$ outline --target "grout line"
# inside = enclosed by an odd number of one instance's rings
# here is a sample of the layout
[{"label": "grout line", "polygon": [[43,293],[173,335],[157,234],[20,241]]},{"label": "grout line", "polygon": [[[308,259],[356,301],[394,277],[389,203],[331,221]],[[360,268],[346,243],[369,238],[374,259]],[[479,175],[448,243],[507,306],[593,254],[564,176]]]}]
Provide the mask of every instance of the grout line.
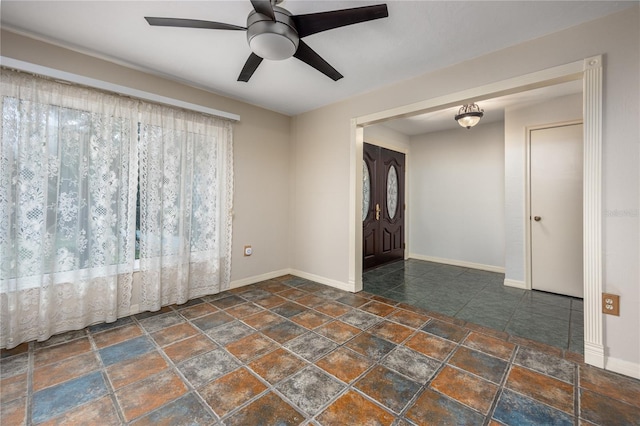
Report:
[{"label": "grout line", "polygon": [[[266,389],[241,405],[228,412],[222,417],[218,416],[195,388],[191,384],[181,372],[176,365],[164,352],[157,342],[152,338],[151,333],[146,330],[139,319],[132,315],[132,322],[141,328],[143,335],[147,337],[151,342],[156,350],[167,363],[170,370],[176,373],[187,389],[187,392],[173,400],[167,402],[160,407],[146,413],[134,420],[138,419],[163,408],[188,394],[192,393],[209,414],[218,422],[222,422],[222,418],[226,419],[238,412],[242,409],[271,392],[281,398],[289,404],[298,412],[302,415],[304,419],[303,424],[310,424],[315,422],[317,417],[328,407],[341,397],[351,390],[355,392],[388,411],[395,417],[394,424],[401,420],[408,421],[405,417],[406,414],[420,396],[429,389],[431,384],[440,373],[448,364],[450,360],[474,330],[470,329],[464,325],[460,326],[465,329],[465,336],[458,342],[452,342],[457,344],[442,361],[430,357],[423,354],[421,355],[434,360],[440,363],[438,367],[425,383],[421,383],[390,367],[384,366],[383,363],[399,346],[403,346],[409,350],[413,350],[404,344],[418,334],[423,332],[421,328],[435,319],[429,316],[429,319],[420,326],[416,328],[407,326],[403,324],[388,318],[388,316],[400,311],[406,310],[398,306],[402,302],[394,300],[393,310],[386,316],[375,315],[365,311],[361,308],[373,300],[368,297],[369,301],[367,303],[357,307],[343,304],[332,297],[321,296],[329,302],[338,303],[350,309],[344,314],[336,317],[330,316],[331,318],[326,322],[313,329],[306,329],[304,335],[310,333],[319,334],[314,330],[335,321],[340,321],[344,316],[354,312],[359,313],[364,313],[375,316],[376,322],[363,329],[357,327],[361,332],[341,343],[328,339],[337,344],[335,348],[323,354],[312,362],[307,360],[283,345],[297,338],[297,337],[281,344],[275,340],[275,346],[273,350],[250,359],[245,362],[236,357],[223,346],[206,333],[212,329],[204,331],[194,325],[191,321],[202,317],[188,319],[182,315],[175,305],[171,305],[169,311],[163,314],[147,317],[156,319],[166,314],[173,314],[178,316],[198,331],[198,336],[204,336],[216,346],[213,350],[222,349],[223,352],[238,362],[238,366],[231,370],[208,382],[203,387],[208,385],[208,384],[240,369],[245,369],[253,376],[266,386]],[[393,348],[378,359],[372,360],[372,365],[349,383],[344,382],[317,366],[315,362],[342,348],[350,350],[346,345],[352,340],[365,333],[371,333],[372,329],[383,323],[384,321],[388,321],[394,324],[398,324],[413,330],[401,343],[392,342]],[[317,411],[314,415],[308,415],[288,398],[276,388],[277,385],[299,374],[304,370],[310,368],[315,368],[346,387],[338,392],[324,404]],[[397,414],[388,407],[377,401],[355,387],[355,384],[374,369],[380,366],[389,368],[396,373],[420,385],[420,387],[413,397],[404,402],[402,409]],[[249,363],[254,361],[271,353],[280,348],[284,350],[303,361],[305,365],[298,371],[286,377],[279,382],[272,384],[269,383],[249,367]],[[433,391],[451,400],[470,408],[472,410],[481,414],[485,417],[485,425],[489,423],[494,413],[516,358],[521,349],[520,345],[516,344],[508,362],[508,366],[505,371],[500,381],[496,394],[486,415],[475,409],[433,389]],[[116,392],[109,378],[101,358],[94,339],[94,333],[90,332],[87,327],[86,335],[88,338],[91,346],[91,350],[98,358],[101,373],[106,385],[108,393],[115,407],[121,422],[125,423],[124,419],[124,415],[115,395]],[[28,352],[28,364],[27,403],[27,424],[32,424],[33,375],[35,367],[35,342],[30,342]],[[580,401],[579,400],[579,366],[574,361],[567,361],[574,365],[574,422],[578,422]],[[273,307],[268,309],[256,304],[255,302],[242,297],[242,292],[219,296],[216,300],[234,295],[243,299],[247,303],[258,306],[264,310],[260,312],[270,312],[280,316],[287,321],[291,321],[291,318],[282,316],[272,311]],[[317,295],[317,292],[304,289],[299,289],[300,285],[295,286],[286,284],[289,288],[276,292],[269,291],[270,295],[278,295],[283,291],[287,291],[290,289],[298,289],[310,295]],[[234,316],[233,321],[238,322],[250,328],[256,333],[272,341],[272,339],[265,335],[258,329],[247,324],[240,318]],[[239,305],[234,305],[225,309],[216,307],[218,311],[226,313],[226,310]],[[308,312],[318,312],[313,308],[308,306],[304,306]],[[205,299],[207,297],[214,297],[217,295],[200,297],[204,302],[214,306]],[[526,296],[524,292],[516,306],[520,305]],[[297,303],[296,300],[285,298],[286,302]],[[376,337],[388,341],[382,335],[374,334]],[[571,327],[571,316],[574,312],[570,312],[569,327]],[[514,310],[508,322],[510,321],[516,311]],[[571,337],[571,328],[569,328],[569,340]],[[562,359],[562,356],[548,355]],[[397,272],[397,270],[387,272],[390,274]],[[490,285],[485,283],[483,290]],[[180,339],[171,343],[179,342],[185,339]],[[223,290],[219,295],[226,293]],[[378,294],[371,292],[372,296]],[[110,329],[102,330],[104,333]],[[305,281],[304,285],[311,281]],[[253,314],[243,318],[251,317]],[[64,341],[62,344],[69,343]],[[247,291],[251,288],[249,285]],[[438,317],[434,320],[440,320]],[[545,372],[539,372],[546,375]],[[404,302],[410,304],[412,302]]]},{"label": "grout line", "polygon": [[35,350],[36,342],[29,342],[28,345],[27,378],[26,413],[25,420],[27,425],[32,424],[33,397],[34,395],[33,388],[33,379],[35,367]]},{"label": "grout line", "polygon": [[567,345],[565,350],[563,350],[563,356],[564,358],[564,353],[565,351],[569,351],[571,347],[572,335],[572,316],[573,314],[570,307],[569,310],[568,331],[567,341]]},{"label": "grout line", "polygon": [[487,425],[490,421],[493,417],[499,401],[505,388],[506,383],[514,363],[517,355],[520,349],[520,345],[516,345],[508,361],[508,366],[502,379],[500,383],[497,391],[488,413],[487,418],[490,420],[484,425]]},{"label": "grout line", "polygon": [[527,294],[525,290],[522,295],[520,299],[516,305],[515,308],[507,321],[504,328],[504,330],[505,332],[507,328],[510,324],[518,309],[526,297]]},{"label": "grout line", "polygon": [[[514,360],[517,352],[517,350],[513,352],[509,365],[508,369],[503,377],[495,399],[488,415],[487,419],[485,423],[489,423],[490,420],[497,405],[497,401],[502,393],[504,383],[506,383],[506,379],[511,369],[513,360]],[[514,308],[511,313],[504,327],[505,331],[510,322],[511,322],[516,312],[518,307],[526,297],[527,293],[523,291],[522,295],[514,306]],[[571,330],[569,328],[568,337],[567,349],[570,345],[571,334]],[[486,284],[483,288],[483,290],[490,285]],[[455,314],[457,315],[464,307],[464,306]],[[516,348],[519,349],[519,345],[516,345]],[[570,320],[569,322],[569,327],[571,326]],[[436,377],[437,373],[436,374],[432,377]],[[571,311],[569,315],[573,314]],[[577,417],[577,414],[573,417]],[[367,290],[365,287],[365,291]]]},{"label": "grout line", "polygon": [[576,364],[574,374],[574,411],[575,415],[574,420],[574,425],[577,426],[580,424],[581,413],[580,412],[581,407],[580,390],[580,368],[578,364]]},{"label": "grout line", "polygon": [[[213,416],[218,422],[220,418],[204,400],[197,390],[192,385],[181,372],[176,363],[170,358],[153,338],[149,332],[144,327],[136,317],[134,320],[152,343],[159,354],[167,363],[169,368],[168,369],[173,371],[181,380],[188,390],[185,394],[181,395],[175,399],[167,402],[161,406],[156,408],[153,410],[146,413],[141,417],[146,416],[156,411],[161,409],[168,404],[177,400],[190,393],[196,398],[207,412]],[[206,338],[210,340],[218,347],[220,346],[208,336],[204,331],[192,324],[190,320],[181,315],[180,312],[172,308],[173,312],[185,320],[185,322],[191,326]],[[185,338],[171,343],[174,343],[185,340]],[[162,373],[162,371],[155,374],[154,376]],[[203,301],[203,303],[209,303],[204,301]],[[215,347],[212,351],[217,349]],[[130,384],[137,383],[138,382],[134,382]],[[141,380],[146,380],[146,378]]]},{"label": "grout line", "polygon": [[[251,359],[245,362],[238,358],[217,342],[205,332],[200,331],[206,336],[234,359],[238,361],[240,365],[236,368],[211,381],[210,383],[243,368],[265,385],[266,389],[228,412],[221,416],[215,416],[220,422],[236,414],[246,407],[263,397],[270,392],[276,395],[292,406],[304,419],[305,422],[309,420],[309,416],[285,396],[276,389],[276,385],[286,380],[313,364],[290,350],[282,344],[272,339],[268,336],[264,334],[258,329],[247,324],[240,318],[234,317],[234,321],[238,321],[244,325],[252,329],[256,333],[260,333],[260,335],[275,343],[275,348],[267,353]],[[295,373],[273,384],[270,383],[251,368],[249,364],[256,360],[272,353],[279,349],[283,349],[303,362],[305,366]],[[281,317],[287,321],[291,320],[270,310],[282,305],[277,305],[268,309],[256,304],[252,301],[242,298],[241,293],[236,294],[236,296],[240,297],[247,302],[261,307],[266,312],[270,312]],[[202,400],[207,408],[211,409],[206,401]],[[295,301],[285,298],[289,302],[297,303]],[[280,292],[270,293],[277,296]],[[220,309],[220,313],[226,311],[225,309]],[[289,288],[298,288],[294,287],[289,286]],[[254,314],[246,316],[249,317]]]},{"label": "grout line", "polygon": [[[107,373],[107,369],[99,353],[100,350],[94,340],[93,335],[87,327],[87,337],[90,343],[91,351],[98,361],[100,367],[99,370],[108,392],[108,395],[116,411],[116,413],[121,423],[126,423],[126,419],[115,394],[115,390]],[[88,402],[98,401],[97,397]],[[111,329],[116,329],[121,327],[115,327]]]}]

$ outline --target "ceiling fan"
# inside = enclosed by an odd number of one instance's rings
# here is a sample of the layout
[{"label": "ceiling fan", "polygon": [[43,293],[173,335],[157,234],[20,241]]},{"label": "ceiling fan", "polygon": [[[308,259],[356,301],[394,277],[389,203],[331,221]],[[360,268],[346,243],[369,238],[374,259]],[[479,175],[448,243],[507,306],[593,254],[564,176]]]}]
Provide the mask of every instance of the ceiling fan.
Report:
[{"label": "ceiling fan", "polygon": [[284,0],[251,0],[254,10],[249,13],[246,27],[223,23],[202,20],[158,17],[144,17],[151,26],[179,27],[246,31],[251,52],[237,80],[247,83],[263,59],[282,60],[292,56],[306,63],[335,81],[344,77],[305,43],[301,38],[320,32],[358,23],[388,17],[387,4],[384,4],[300,15],[293,15],[284,8],[276,6]]}]

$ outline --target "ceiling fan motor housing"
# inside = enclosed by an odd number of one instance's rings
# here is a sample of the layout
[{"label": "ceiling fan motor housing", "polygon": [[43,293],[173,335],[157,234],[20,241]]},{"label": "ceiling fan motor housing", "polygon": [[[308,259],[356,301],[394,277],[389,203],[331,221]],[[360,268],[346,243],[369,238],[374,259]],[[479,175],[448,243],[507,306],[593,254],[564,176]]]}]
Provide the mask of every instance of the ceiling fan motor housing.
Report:
[{"label": "ceiling fan motor housing", "polygon": [[247,38],[251,51],[262,58],[272,60],[283,60],[292,57],[298,49],[299,39],[296,29],[290,14],[287,10],[280,7],[273,6],[275,21],[267,16],[254,11],[249,14],[247,20]]},{"label": "ceiling fan motor housing", "polygon": [[341,74],[301,39],[310,35],[329,30],[372,20],[388,17],[387,5],[383,4],[299,15],[293,15],[285,9],[277,6],[282,0],[250,0],[254,10],[247,16],[247,27],[218,22],[194,19],[155,17],[145,17],[149,25],[157,26],[193,28],[202,28],[216,30],[246,31],[248,43],[252,52],[242,69],[237,81],[247,82],[264,59],[273,60],[282,60],[294,57],[319,71],[334,81],[344,78]]}]

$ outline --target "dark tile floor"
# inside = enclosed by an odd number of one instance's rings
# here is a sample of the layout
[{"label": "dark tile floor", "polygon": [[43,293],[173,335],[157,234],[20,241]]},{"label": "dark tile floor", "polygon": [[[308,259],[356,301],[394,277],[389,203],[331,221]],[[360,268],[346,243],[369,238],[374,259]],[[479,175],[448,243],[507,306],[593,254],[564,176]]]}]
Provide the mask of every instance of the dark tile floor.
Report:
[{"label": "dark tile floor", "polygon": [[161,309],[53,337],[44,343],[29,342],[3,353],[0,362],[1,425],[61,425],[188,425],[361,425],[365,424],[426,425],[454,424],[487,425],[559,424],[638,425],[640,417],[640,381],[584,365],[579,354],[484,327],[366,292],[354,295],[299,278],[287,276]]},{"label": "dark tile floor", "polygon": [[581,299],[537,291],[530,291],[504,286],[504,274],[483,271],[461,267],[415,260],[410,260],[389,264],[363,273],[364,290],[368,292],[497,330],[506,332],[512,335],[534,340],[574,352],[584,353],[583,304]]}]

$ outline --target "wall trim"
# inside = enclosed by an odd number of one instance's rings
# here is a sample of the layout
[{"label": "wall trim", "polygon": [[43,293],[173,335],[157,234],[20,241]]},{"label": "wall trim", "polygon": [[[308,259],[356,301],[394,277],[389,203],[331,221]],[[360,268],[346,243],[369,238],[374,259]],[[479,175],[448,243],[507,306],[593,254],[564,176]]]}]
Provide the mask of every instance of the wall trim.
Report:
[{"label": "wall trim", "polygon": [[342,290],[347,291],[354,293],[355,292],[353,288],[350,284],[313,274],[293,269],[289,271],[291,275],[292,275],[312,281],[332,287]]},{"label": "wall trim", "polygon": [[263,281],[279,277],[285,275],[291,274],[291,270],[287,268],[278,270],[237,280],[232,281],[230,284],[229,289],[233,289],[257,283]]},{"label": "wall trim", "polygon": [[493,272],[500,273],[504,273],[506,268],[499,266],[489,265],[465,261],[459,260],[436,257],[410,253],[408,257],[412,259],[427,261],[444,264],[457,266]]},{"label": "wall trim", "polygon": [[349,206],[360,206],[359,210],[357,209],[351,214],[351,218],[348,222],[349,226],[348,252],[349,256],[348,287],[346,290],[354,293],[363,290],[362,273],[362,240],[363,236],[362,221],[362,202],[363,180],[362,170],[363,166],[364,127],[358,126],[355,119],[350,119],[350,156],[351,164],[356,164],[355,168],[351,167],[349,171]]},{"label": "wall trim", "polygon": [[406,157],[410,152],[407,148],[385,142],[385,141],[375,137],[366,137],[365,143],[372,145],[378,146],[386,149],[404,154]]},{"label": "wall trim", "polygon": [[504,285],[508,287],[518,288],[520,289],[529,290],[531,289],[528,289],[525,282],[520,280],[506,279],[504,281]]},{"label": "wall trim", "polygon": [[585,316],[584,330],[585,342],[585,363],[604,368],[603,320],[601,308],[602,280],[603,271],[602,266],[602,111],[603,72],[602,55],[584,59],[583,94],[584,143],[583,164],[583,190],[584,194],[583,209],[584,306]]},{"label": "wall trim", "polygon": [[351,292],[354,292],[352,287],[349,283],[345,283],[335,280],[317,275],[301,271],[294,269],[286,268],[284,269],[278,270],[237,280],[231,281],[229,289],[233,289],[246,286],[271,279],[280,277],[286,275],[291,275],[343,290]]},{"label": "wall trim", "polygon": [[[354,292],[348,284],[316,275],[288,268],[278,270],[269,272],[232,281],[228,289],[222,290],[220,292],[238,288],[287,275],[291,275],[306,279],[332,287],[351,292]],[[140,308],[138,304],[133,304],[130,308],[128,315],[133,315],[141,313]]]},{"label": "wall trim", "polygon": [[640,379],[640,363],[628,361],[616,358],[606,357],[605,362],[605,369],[611,371],[631,377],[636,379]]}]

